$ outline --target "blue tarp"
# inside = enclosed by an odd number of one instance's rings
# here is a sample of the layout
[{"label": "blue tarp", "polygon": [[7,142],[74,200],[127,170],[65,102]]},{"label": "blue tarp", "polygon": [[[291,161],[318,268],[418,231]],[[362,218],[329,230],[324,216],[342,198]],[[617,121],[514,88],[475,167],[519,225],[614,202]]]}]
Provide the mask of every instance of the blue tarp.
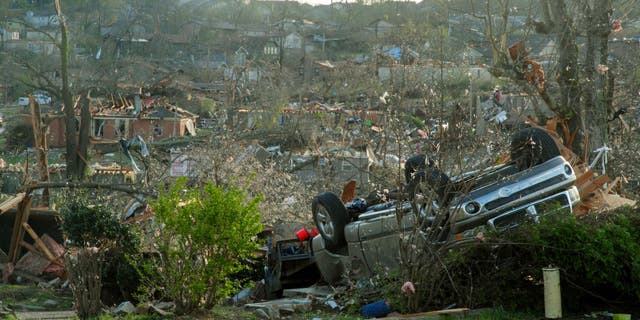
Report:
[{"label": "blue tarp", "polygon": [[384,51],[384,54],[388,55],[393,56],[394,60],[399,61],[400,61],[402,53],[402,48],[400,47],[394,47],[394,48]]}]

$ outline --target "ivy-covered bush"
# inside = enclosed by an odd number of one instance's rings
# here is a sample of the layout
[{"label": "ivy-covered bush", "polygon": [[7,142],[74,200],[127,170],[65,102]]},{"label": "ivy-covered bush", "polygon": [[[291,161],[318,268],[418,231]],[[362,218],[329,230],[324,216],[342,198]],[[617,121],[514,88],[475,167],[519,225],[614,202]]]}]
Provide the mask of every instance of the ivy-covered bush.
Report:
[{"label": "ivy-covered bush", "polygon": [[123,224],[116,219],[114,213],[107,207],[91,203],[89,194],[80,190],[73,190],[61,197],[60,215],[61,221],[60,225],[64,235],[71,247],[65,255],[65,263],[71,283],[78,315],[82,319],[92,318],[101,314],[103,298],[102,292],[104,288],[126,295],[126,290],[130,293],[136,290],[137,282],[135,270],[130,264],[126,256],[137,254],[139,246],[137,238],[128,225]]},{"label": "ivy-covered bush", "polygon": [[151,204],[158,222],[155,245],[159,254],[155,260],[155,278],[147,277],[149,286],[157,288],[176,304],[176,314],[187,314],[199,308],[209,308],[238,288],[242,279],[233,279],[229,276],[246,269],[250,266],[248,262],[259,246],[257,236],[262,230],[258,208],[260,198],[249,199],[243,190],[233,186],[218,186],[210,182],[201,188],[195,187],[186,187],[186,179],[180,179],[167,190],[162,191],[157,200]]},{"label": "ivy-covered bush", "polygon": [[59,211],[61,218],[61,228],[66,238],[70,241],[73,246],[82,247],[108,247],[117,246],[125,248],[130,248],[135,247],[137,240],[131,230],[130,226],[119,222],[115,217],[115,213],[105,206],[92,204],[90,200],[91,196],[79,190],[74,190],[73,193],[62,197],[62,204]]}]

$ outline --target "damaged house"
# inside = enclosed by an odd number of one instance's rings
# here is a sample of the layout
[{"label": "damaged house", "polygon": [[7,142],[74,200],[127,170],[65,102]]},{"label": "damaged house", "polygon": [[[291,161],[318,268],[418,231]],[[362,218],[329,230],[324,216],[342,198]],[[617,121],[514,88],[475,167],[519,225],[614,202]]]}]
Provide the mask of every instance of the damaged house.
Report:
[{"label": "damaged house", "polygon": [[[106,103],[97,99],[91,101],[91,118],[90,137],[93,144],[116,142],[119,138],[130,139],[138,135],[148,142],[157,141],[172,138],[196,135],[195,125],[199,116],[169,103],[160,98],[143,98],[135,95],[132,103],[125,99],[120,99],[120,101],[110,100]],[[48,111],[43,110],[43,115],[48,125],[47,142],[50,147],[64,147],[66,139],[65,132],[64,116],[61,110],[52,109]],[[26,115],[24,122],[30,124],[30,116]]]},{"label": "damaged house", "polygon": [[139,135],[147,141],[156,141],[175,137],[192,136],[196,136],[195,126],[198,116],[186,110],[159,100],[151,99],[141,100],[137,99],[133,106],[109,107],[101,107],[92,113],[92,138],[97,140],[102,139],[110,140],[122,137],[128,139]]}]

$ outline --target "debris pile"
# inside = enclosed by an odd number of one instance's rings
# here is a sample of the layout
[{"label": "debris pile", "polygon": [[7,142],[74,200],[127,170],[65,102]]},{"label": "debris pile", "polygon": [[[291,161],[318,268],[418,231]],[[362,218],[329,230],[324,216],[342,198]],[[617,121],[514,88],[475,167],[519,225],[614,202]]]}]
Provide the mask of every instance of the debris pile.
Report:
[{"label": "debris pile", "polygon": [[[622,177],[617,177],[613,180],[605,173],[598,174],[594,169],[598,160],[606,161],[606,155],[607,149],[598,150],[601,154],[597,156],[590,164],[583,158],[572,151],[571,146],[573,143],[572,135],[566,130],[564,130],[564,138],[557,135],[558,120],[549,120],[544,128],[556,139],[557,144],[561,147],[561,154],[571,162],[576,172],[577,178],[575,184],[579,189],[581,201],[578,206],[573,212],[577,215],[582,215],[594,211],[608,210],[625,205],[635,206],[636,201],[621,197],[614,192],[624,181]],[[535,126],[539,126],[530,120],[529,123]]]}]

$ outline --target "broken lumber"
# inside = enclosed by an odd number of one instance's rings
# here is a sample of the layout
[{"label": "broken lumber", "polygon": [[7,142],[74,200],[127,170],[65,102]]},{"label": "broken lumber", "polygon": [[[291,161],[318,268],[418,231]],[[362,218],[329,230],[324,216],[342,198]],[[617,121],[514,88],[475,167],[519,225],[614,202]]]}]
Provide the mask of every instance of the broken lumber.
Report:
[{"label": "broken lumber", "polygon": [[[47,150],[48,151],[46,134],[47,126],[43,127],[40,107],[32,95],[30,97],[31,121],[34,138],[37,167],[38,167],[39,181],[44,182],[49,182],[49,177]],[[50,193],[48,188],[44,188],[42,196],[42,199],[45,205],[48,206]]]},{"label": "broken lumber", "polygon": [[581,188],[579,190],[580,195],[581,199],[583,199],[590,195],[595,191],[600,188],[605,184],[611,181],[609,177],[605,175],[601,175],[603,176],[599,176],[595,179],[586,184]]},{"label": "broken lumber", "polygon": [[34,240],[36,245],[41,251],[49,261],[54,262],[56,259],[46,246],[39,236],[38,236],[28,223],[24,222],[23,225],[24,228]]},{"label": "broken lumber", "polygon": [[44,274],[54,274],[59,277],[65,279],[65,267],[61,259],[64,253],[64,249],[55,240],[45,233],[40,238],[42,244],[54,258],[52,261],[37,245],[32,245],[23,240],[20,243],[21,247],[27,248],[28,252],[21,257],[19,261],[15,265],[15,269],[37,276]]},{"label": "broken lumber", "polygon": [[26,195],[19,204],[16,214],[13,227],[9,250],[9,262],[15,263],[18,259],[21,246],[18,244],[23,240],[25,231],[22,224],[27,222],[29,218],[30,210],[32,201],[32,197],[30,195]]},{"label": "broken lumber", "polygon": [[[24,241],[22,241],[21,240],[20,245],[28,250],[33,253],[43,258],[47,258],[44,253],[40,252],[37,248],[30,244]],[[50,262],[58,265],[64,267],[64,265],[58,260],[50,260]]]},{"label": "broken lumber", "polygon": [[20,240],[20,245],[30,251],[36,254],[38,254],[44,257],[42,253],[35,247],[32,245],[28,243],[23,240],[21,242]]},{"label": "broken lumber", "polygon": [[576,178],[575,185],[579,187],[587,183],[590,179],[594,177],[594,172],[589,170],[583,173]]},{"label": "broken lumber", "polygon": [[5,213],[16,206],[17,205],[23,200],[26,194],[26,193],[23,192],[18,194],[12,198],[9,199],[0,204],[0,215],[4,214]]},{"label": "broken lumber", "polygon": [[604,194],[609,194],[612,190],[615,187],[622,182],[620,177],[616,177],[609,185],[604,191]]}]

